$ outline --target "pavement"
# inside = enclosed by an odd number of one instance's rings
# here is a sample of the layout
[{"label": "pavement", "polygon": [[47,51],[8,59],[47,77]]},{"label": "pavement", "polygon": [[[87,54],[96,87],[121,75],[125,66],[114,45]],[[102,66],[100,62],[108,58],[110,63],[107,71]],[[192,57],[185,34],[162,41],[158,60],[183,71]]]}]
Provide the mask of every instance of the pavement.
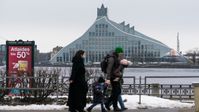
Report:
[{"label": "pavement", "polygon": [[[182,109],[176,108],[171,109],[165,108],[161,109],[142,109],[130,110],[122,111],[125,112],[194,112],[194,109],[193,108],[189,109],[191,108],[180,108]],[[65,110],[0,110],[0,112],[69,112],[67,109]],[[101,110],[94,110],[91,112],[101,112]],[[113,111],[107,111],[110,112],[115,112]]]}]

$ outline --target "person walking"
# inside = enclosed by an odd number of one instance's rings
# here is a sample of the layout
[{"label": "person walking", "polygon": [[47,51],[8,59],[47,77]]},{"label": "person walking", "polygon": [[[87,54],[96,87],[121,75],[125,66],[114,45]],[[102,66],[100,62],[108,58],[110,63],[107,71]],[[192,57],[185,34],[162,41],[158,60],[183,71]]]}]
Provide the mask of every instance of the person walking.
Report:
[{"label": "person walking", "polygon": [[109,110],[110,110],[110,104],[113,103],[113,107],[114,111],[121,111],[121,110],[117,105],[118,100],[119,96],[121,93],[121,85],[120,81],[121,77],[120,68],[120,61],[119,57],[120,53],[123,53],[123,49],[121,47],[117,47],[113,53],[112,56],[109,57],[108,62],[108,66],[106,72],[107,70],[106,79],[106,83],[110,83],[112,88],[111,93],[111,95],[107,102],[105,104],[106,109]]},{"label": "person walking", "polygon": [[70,84],[69,86],[69,90],[68,101],[69,111],[72,112],[85,112],[84,109],[84,108],[86,105],[86,96],[88,91],[88,87],[87,83],[85,79],[85,72],[86,72],[84,64],[85,52],[86,51],[80,50],[79,51],[78,50],[72,60],[72,62],[73,62],[71,75],[69,79]]},{"label": "person walking", "polygon": [[[119,66],[114,72],[118,73],[119,75],[118,74],[119,78],[120,86],[122,86],[123,82],[123,74],[124,68],[125,68],[132,64],[133,63],[129,61],[125,59],[124,60],[124,56],[122,48],[116,48],[115,52],[118,53],[118,59],[120,63],[119,62],[120,65]],[[124,102],[122,98],[121,92],[120,95],[118,97],[118,101],[120,105],[121,109],[119,110],[123,111],[129,109],[125,107]],[[112,101],[109,105],[107,104],[106,106],[109,110],[111,105],[112,105]],[[120,88],[121,90],[121,87]]]},{"label": "person walking", "polygon": [[96,105],[100,104],[101,106],[101,112],[107,112],[105,109],[104,105],[105,99],[106,90],[108,85],[106,84],[104,79],[102,76],[98,78],[98,81],[93,84],[93,102],[91,106],[87,108],[87,111],[90,112],[91,112],[91,111]]},{"label": "person walking", "polygon": [[[120,68],[119,68],[121,75],[120,79],[121,87],[123,85],[124,81],[123,76],[124,72],[124,68],[129,67],[127,66],[132,65],[132,62],[125,59],[124,58],[124,54],[122,53],[121,52],[119,56],[120,64]],[[125,107],[124,102],[122,98],[122,97],[121,93],[118,98],[118,101],[120,105],[122,111],[129,109],[127,107],[126,109],[126,105]]]}]

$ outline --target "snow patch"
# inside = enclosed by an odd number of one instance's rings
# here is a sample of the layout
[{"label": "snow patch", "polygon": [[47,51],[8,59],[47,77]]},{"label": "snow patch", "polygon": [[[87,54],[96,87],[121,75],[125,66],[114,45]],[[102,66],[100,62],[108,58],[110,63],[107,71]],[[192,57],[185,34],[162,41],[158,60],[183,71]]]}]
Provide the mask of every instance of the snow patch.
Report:
[{"label": "snow patch", "polygon": [[[137,95],[123,95],[122,97],[123,99],[127,99],[127,102],[125,102],[125,106],[129,109],[138,109],[142,108],[146,109],[159,108],[190,108],[194,106],[194,103],[183,103],[179,101],[170,100],[166,99],[158,98],[159,97],[148,96],[142,95],[141,98],[142,96],[141,104],[138,104],[139,100],[139,96]],[[69,108],[65,105],[33,105],[15,106],[8,106],[2,105],[1,107],[0,105],[0,110],[63,110],[67,108]],[[100,109],[100,104],[93,109]],[[87,108],[88,107],[92,104],[87,104]]]}]

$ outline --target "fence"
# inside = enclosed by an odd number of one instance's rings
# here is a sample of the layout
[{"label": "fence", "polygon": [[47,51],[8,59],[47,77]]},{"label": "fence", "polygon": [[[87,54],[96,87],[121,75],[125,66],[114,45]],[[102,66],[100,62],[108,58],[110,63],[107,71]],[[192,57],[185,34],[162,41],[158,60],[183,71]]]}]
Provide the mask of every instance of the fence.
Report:
[{"label": "fence", "polygon": [[2,98],[6,95],[11,96],[20,96],[20,98],[29,98],[33,97],[36,99],[41,100],[46,98],[52,93],[58,91],[58,79],[55,75],[55,77],[27,77],[29,76],[25,77],[21,76],[22,77],[1,77],[0,88],[0,98]]},{"label": "fence", "polygon": [[[69,84],[69,80],[68,82],[69,77],[57,77],[59,76],[55,74],[50,77],[9,77],[3,76],[5,77],[0,77],[0,96],[3,97],[6,95],[10,95],[9,94],[12,90],[16,90],[19,91],[19,95],[23,98],[24,97],[29,97],[33,96],[36,98],[40,99],[45,98],[50,95],[57,96],[57,98],[60,96],[67,96],[68,94]],[[163,79],[167,78],[168,79],[173,78],[177,79],[186,78],[199,78],[199,76],[146,76],[143,78],[141,77],[137,78],[133,76],[124,76],[124,80],[126,79],[130,80],[130,83],[126,84],[125,82],[122,86],[122,94],[135,95],[140,95],[140,104],[141,102],[141,95],[157,96],[162,98],[175,99],[181,100],[186,99],[191,99],[191,101],[194,97],[193,88],[192,84],[169,84],[147,83],[148,79],[152,79],[156,78]],[[88,97],[92,95],[92,83],[97,79],[96,75],[95,77],[89,77],[88,82],[89,89],[88,93]],[[9,79],[11,83],[12,81],[14,84],[16,80],[21,80],[17,83],[20,85],[16,86],[18,87],[14,86],[7,87],[6,84]]]},{"label": "fence", "polygon": [[[160,90],[158,91],[157,90],[156,95],[157,93],[158,92],[159,95],[159,97],[173,99],[180,99],[178,100],[187,99],[193,99],[194,94],[193,89],[193,88],[192,84],[174,84],[176,83],[172,84],[158,84],[156,83],[152,84],[148,84],[147,82],[148,79],[177,79],[175,80],[184,79],[195,79],[195,78],[199,79],[199,76],[145,76],[144,79],[144,83],[145,87],[144,87],[146,90],[145,89],[144,94],[150,95],[151,92],[152,94],[151,90],[156,89]],[[147,89],[148,91],[146,91]],[[147,86],[148,85],[148,88]]]}]

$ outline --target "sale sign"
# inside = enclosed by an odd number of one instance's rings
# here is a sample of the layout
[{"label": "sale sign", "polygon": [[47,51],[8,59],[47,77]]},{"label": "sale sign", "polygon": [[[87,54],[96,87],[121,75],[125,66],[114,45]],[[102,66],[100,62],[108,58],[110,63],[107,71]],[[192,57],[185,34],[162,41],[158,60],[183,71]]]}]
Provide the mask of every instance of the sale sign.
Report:
[{"label": "sale sign", "polygon": [[[33,77],[34,63],[34,48],[35,46],[34,41],[24,41],[21,40],[17,41],[6,41],[7,55],[7,61],[6,65],[7,77],[6,83],[7,87],[13,88],[9,91],[9,95],[18,95],[21,93],[20,89],[16,89],[19,88],[31,88],[33,82],[31,78],[27,78],[29,77]],[[28,93],[30,92],[26,91],[27,94],[30,94]]]},{"label": "sale sign", "polygon": [[31,68],[32,62],[32,47],[30,46],[9,46],[8,49],[9,54],[8,55],[9,62],[8,66],[9,70],[8,72],[9,76],[11,74],[16,74],[20,72],[22,72],[31,73],[32,71],[32,66]]}]

